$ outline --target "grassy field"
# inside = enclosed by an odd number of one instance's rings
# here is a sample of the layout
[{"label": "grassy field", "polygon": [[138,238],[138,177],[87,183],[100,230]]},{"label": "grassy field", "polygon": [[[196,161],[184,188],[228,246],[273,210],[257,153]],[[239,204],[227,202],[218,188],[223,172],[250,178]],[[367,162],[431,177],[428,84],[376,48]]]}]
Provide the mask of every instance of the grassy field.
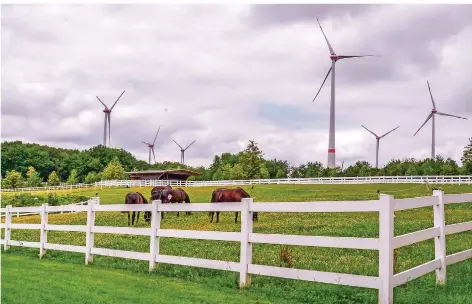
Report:
[{"label": "grassy field", "polygon": [[[303,214],[261,213],[254,225],[254,232],[261,233],[363,237],[378,237],[378,213],[337,213]],[[383,184],[379,185],[257,185],[253,188],[244,187],[254,198],[255,202],[276,202],[338,200],[361,200],[378,198],[377,190],[401,198],[431,195],[431,191],[423,184]],[[273,303],[310,303],[323,301],[327,303],[377,303],[377,291],[369,289],[258,276],[253,276],[253,285],[244,293]],[[436,287],[434,273],[415,280],[395,289],[395,303],[469,303],[472,293],[472,260],[448,267],[448,283],[446,287]],[[378,251],[291,246],[294,268],[378,276]],[[213,290],[236,289],[238,274],[229,272],[170,265],[160,265],[157,271],[151,275],[147,274],[147,262],[97,256],[93,264],[86,267],[97,269],[118,269],[131,275],[182,279],[191,284],[197,284],[204,290],[209,289]],[[239,242],[190,240],[162,238],[160,248],[162,254],[234,261],[239,261]],[[234,213],[221,213],[219,224],[210,224],[207,212],[178,216],[168,213],[162,223],[162,228],[223,231],[240,231],[240,224],[234,224]],[[431,227],[433,223],[433,213],[431,207],[395,212],[395,236]],[[395,274],[435,258],[433,239],[401,248],[395,266]],[[95,234],[95,247],[147,252],[149,248],[149,237]],[[123,203],[124,195],[130,191],[139,191],[149,197],[150,188],[108,188],[73,191],[74,194],[93,196],[98,193],[102,204]],[[253,263],[258,264],[280,266],[279,256],[280,245],[253,244]],[[455,204],[446,207],[446,223],[450,224],[472,220],[472,204]],[[472,232],[465,232],[447,237],[447,254],[472,248]],[[49,243],[85,245],[85,234],[76,232],[48,232]],[[96,226],[127,226],[127,216],[118,212],[99,212],[96,216]],[[83,254],[61,252],[49,250],[46,257],[47,262],[54,262],[83,265],[84,259]],[[86,224],[86,213],[74,214],[49,214],[49,222],[56,224]],[[185,188],[193,202],[209,202],[212,190],[217,187]],[[37,260],[38,250],[11,247],[10,253],[5,254],[6,258],[29,257]],[[13,230],[11,239],[20,240],[39,241],[39,231]],[[472,186],[463,185],[459,186],[445,185],[442,189],[447,193],[472,193]],[[12,219],[18,223],[40,223],[39,216]],[[138,227],[148,227],[141,216]],[[150,303],[143,298],[135,303]],[[189,291],[182,289],[183,294]]]}]

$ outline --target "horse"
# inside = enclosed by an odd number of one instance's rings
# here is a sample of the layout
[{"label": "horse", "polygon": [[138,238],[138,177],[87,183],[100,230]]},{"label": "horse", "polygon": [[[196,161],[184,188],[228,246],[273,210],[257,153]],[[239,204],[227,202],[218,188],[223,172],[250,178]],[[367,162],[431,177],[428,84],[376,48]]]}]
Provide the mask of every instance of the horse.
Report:
[{"label": "horse", "polygon": [[[141,193],[137,192],[133,193],[131,192],[126,194],[125,199],[125,204],[148,204],[148,202],[144,196]],[[151,220],[151,212],[149,211],[145,211],[144,213],[144,217],[145,221],[149,223]],[[127,213],[128,215],[128,226],[130,226],[130,212],[128,211],[123,211],[120,213]],[[135,215],[136,211],[132,211],[132,219],[131,224],[134,225]],[[138,223],[140,211],[138,211],[137,214],[136,224]]]},{"label": "horse", "polygon": [[[243,198],[249,198],[251,197],[243,188],[237,187],[234,189],[219,188],[213,191],[211,199],[211,203],[228,202],[241,202]],[[254,220],[258,221],[258,213],[254,211],[253,216],[253,222]],[[214,213],[212,210],[209,214],[210,218],[211,216],[210,223],[214,222],[213,221]],[[216,223],[219,223],[219,211],[216,212],[217,218]],[[239,212],[235,212],[235,223],[237,223],[238,213]]]},{"label": "horse", "polygon": [[[152,200],[162,200],[160,201],[164,204],[171,203],[180,203],[184,202],[186,203],[190,203],[190,199],[188,195],[183,189],[179,188],[175,189],[165,189],[154,193],[152,197]],[[189,215],[192,213],[187,211],[185,215]],[[164,212],[162,212],[162,219],[164,219]],[[179,212],[177,212],[177,216],[179,216]]]},{"label": "horse", "polygon": [[172,187],[169,185],[165,185],[167,186],[156,186],[153,188],[152,188],[151,192],[151,196],[156,193],[163,190],[172,190]]}]

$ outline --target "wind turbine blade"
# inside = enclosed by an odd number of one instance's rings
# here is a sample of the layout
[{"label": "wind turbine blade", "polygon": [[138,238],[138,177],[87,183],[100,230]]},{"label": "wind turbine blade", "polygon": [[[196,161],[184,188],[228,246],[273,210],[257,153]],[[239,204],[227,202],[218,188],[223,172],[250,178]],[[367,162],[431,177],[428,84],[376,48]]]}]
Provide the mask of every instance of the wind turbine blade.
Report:
[{"label": "wind turbine blade", "polygon": [[125,89],[118,98],[113,105],[110,110],[112,110],[115,106],[118,101],[125,92]]},{"label": "wind turbine blade", "polygon": [[149,145],[149,143],[142,141],[141,142],[147,145]]},{"label": "wind turbine blade", "polygon": [[327,37],[324,32],[318,19],[317,17],[317,19],[318,23],[324,37],[327,43],[331,55],[336,55],[330,43],[327,38]]},{"label": "wind turbine blade", "polygon": [[399,126],[397,126],[397,127],[393,129],[381,136],[379,137],[381,138],[385,137],[385,136],[399,128]]},{"label": "wind turbine blade", "polygon": [[376,137],[377,137],[379,136],[372,131],[365,127],[366,126],[361,125],[361,126]]},{"label": "wind turbine blade", "polygon": [[312,102],[314,102],[316,98],[319,94],[321,90],[329,75],[332,69],[332,68],[331,66],[320,88],[313,100]]},{"label": "wind turbine blade", "polygon": [[184,150],[187,150],[192,144],[196,142],[196,141],[195,139],[192,143],[187,146]]},{"label": "wind turbine blade", "polygon": [[173,141],[183,150],[182,146],[178,144],[174,139]]},{"label": "wind turbine blade", "polygon": [[97,95],[96,97],[103,106],[108,109],[108,108],[104,102],[103,103]]},{"label": "wind turbine blade", "polygon": [[154,160],[154,163],[156,163],[155,155],[154,148],[153,146],[152,151],[153,156]]},{"label": "wind turbine blade", "polygon": [[434,109],[436,109],[435,101],[434,101],[431,91],[428,79],[427,82],[427,83],[431,99],[433,106]]},{"label": "wind turbine blade", "polygon": [[434,113],[430,113],[425,121],[421,126],[415,133],[414,136],[418,133],[423,126],[430,120],[428,119],[432,119],[431,118],[433,114]]},{"label": "wind turbine blade", "polygon": [[448,116],[457,118],[462,119],[468,120],[467,119],[467,118],[457,116],[449,114],[448,114],[441,112],[436,112],[436,114],[444,116]]},{"label": "wind turbine blade", "polygon": [[342,55],[337,57],[339,58],[337,59],[344,59],[351,58],[362,57],[377,56],[375,55]]},{"label": "wind turbine blade", "polygon": [[158,135],[160,128],[160,126],[156,134],[155,138],[153,142],[153,146],[154,145]]}]

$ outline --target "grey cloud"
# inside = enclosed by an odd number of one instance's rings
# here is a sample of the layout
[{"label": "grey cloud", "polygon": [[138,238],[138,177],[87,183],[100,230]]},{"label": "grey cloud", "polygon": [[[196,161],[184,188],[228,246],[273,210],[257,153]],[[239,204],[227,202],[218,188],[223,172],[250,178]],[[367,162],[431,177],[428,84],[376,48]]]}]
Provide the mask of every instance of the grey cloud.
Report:
[{"label": "grey cloud", "polygon": [[253,5],[249,14],[245,19],[250,22],[250,24],[261,26],[274,25],[282,25],[285,23],[291,23],[308,21],[311,22],[316,21],[316,17],[320,18],[327,17],[338,17],[348,15],[354,17],[361,16],[381,5],[368,5],[358,4],[354,5],[334,4],[282,4],[268,5],[265,4],[261,5]]},{"label": "grey cloud", "polygon": [[[18,5],[2,10],[2,139],[19,139],[68,147],[86,148],[102,143],[103,121],[102,108],[95,95],[110,105],[125,88],[125,93],[112,114],[112,145],[127,150],[147,161],[147,148],[141,141],[152,140],[158,126],[162,127],[156,142],[156,158],[179,161],[179,150],[172,139],[185,144],[197,139],[186,155],[186,163],[208,165],[215,154],[226,152],[238,153],[250,138],[256,139],[267,156],[288,160],[295,164],[310,161],[326,162],[329,102],[329,80],[315,103],[311,102],[329,66],[327,47],[309,11],[316,10],[334,47],[341,53],[376,52],[383,57],[340,61],[337,66],[336,135],[337,162],[345,161],[345,166],[357,159],[373,160],[374,142],[359,125],[365,124],[379,132],[401,125],[395,135],[382,143],[381,163],[393,157],[428,156],[430,137],[428,128],[417,137],[412,135],[430,109],[425,79],[430,79],[435,96],[442,104],[438,108],[459,114],[470,111],[469,66],[464,56],[458,65],[450,60],[472,52],[466,42],[472,23],[466,20],[469,6],[428,6],[429,10],[419,10],[412,6],[321,6],[303,6],[295,10],[287,6],[288,15],[278,9],[256,26],[243,17],[247,10],[247,6],[202,6],[126,5],[32,6]],[[466,142],[472,121],[455,121],[438,118],[437,150],[457,158]],[[268,119],[257,110],[261,101],[281,110],[283,115]],[[54,40],[37,41],[28,38],[32,29],[44,32]],[[439,26],[431,21],[442,16],[459,19]],[[249,12],[250,18],[256,18],[254,12],[265,9],[257,6]],[[282,109],[295,108],[295,114]]]}]

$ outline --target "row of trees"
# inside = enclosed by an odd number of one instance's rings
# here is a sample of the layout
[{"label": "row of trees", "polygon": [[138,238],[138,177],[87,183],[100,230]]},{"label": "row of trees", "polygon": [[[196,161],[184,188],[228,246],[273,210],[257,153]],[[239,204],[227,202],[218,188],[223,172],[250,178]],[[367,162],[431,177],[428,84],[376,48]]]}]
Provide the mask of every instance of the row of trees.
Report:
[{"label": "row of trees", "polygon": [[295,177],[293,178],[312,177],[360,176],[367,176],[438,175],[472,174],[472,137],[469,142],[465,148],[461,160],[463,164],[460,166],[452,159],[439,156],[435,159],[416,160],[412,159],[392,160],[383,168],[373,168],[367,161],[359,161],[346,168],[326,168],[319,162],[311,162],[297,166],[292,166],[288,161],[274,159],[270,160],[264,159],[264,154],[259,148],[256,142],[251,140],[245,149],[236,154],[226,153],[214,156],[212,164],[208,167],[201,166],[197,167],[186,166],[176,162],[165,162],[149,165],[144,161],[138,160],[128,152],[122,149],[107,148],[100,145],[84,151],[57,148],[35,144],[24,144],[18,141],[2,143],[2,149],[1,162],[2,186],[6,188],[15,188],[23,186],[41,186],[45,180],[50,185],[57,185],[63,182],[74,184],[82,182],[91,183],[104,179],[127,179],[125,172],[129,171],[155,169],[186,169],[199,172],[202,176],[190,178],[196,180],[261,179]]}]

